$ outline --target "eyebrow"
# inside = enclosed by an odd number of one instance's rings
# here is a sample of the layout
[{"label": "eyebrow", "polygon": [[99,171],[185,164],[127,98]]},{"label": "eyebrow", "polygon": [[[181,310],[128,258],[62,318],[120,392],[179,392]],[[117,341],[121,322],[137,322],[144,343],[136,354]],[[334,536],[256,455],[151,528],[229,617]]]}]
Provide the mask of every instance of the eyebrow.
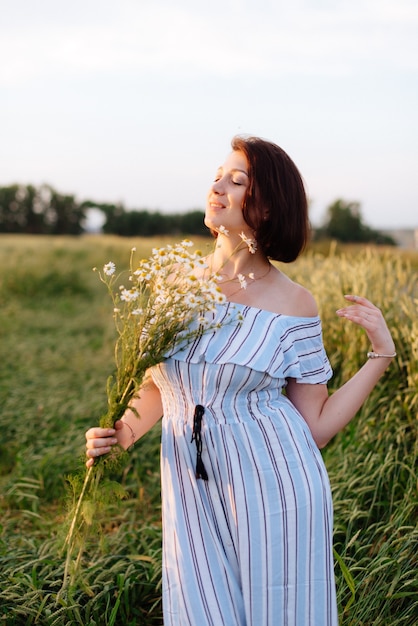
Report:
[{"label": "eyebrow", "polygon": [[[231,173],[235,173],[238,172],[242,173],[248,177],[249,177],[249,175],[247,171],[237,168],[235,168],[231,170]],[[217,171],[222,171],[223,173],[223,168],[224,167],[220,166]]]}]

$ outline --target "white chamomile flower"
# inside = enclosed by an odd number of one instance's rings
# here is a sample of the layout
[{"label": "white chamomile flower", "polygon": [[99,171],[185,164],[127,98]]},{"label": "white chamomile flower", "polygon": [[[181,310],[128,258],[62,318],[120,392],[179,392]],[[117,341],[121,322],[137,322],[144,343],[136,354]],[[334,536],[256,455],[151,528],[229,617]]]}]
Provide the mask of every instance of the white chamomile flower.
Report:
[{"label": "white chamomile flower", "polygon": [[139,295],[138,291],[134,289],[130,290],[124,288],[121,290],[121,294],[120,296],[121,300],[127,302],[131,302],[137,299]]},{"label": "white chamomile flower", "polygon": [[226,236],[229,236],[229,232],[224,225],[220,225],[218,229],[218,231],[221,235],[222,234]]},{"label": "white chamomile flower", "polygon": [[240,286],[242,289],[246,289],[247,287],[247,281],[245,275],[241,274],[238,274],[237,277],[240,284]]},{"label": "white chamomile flower", "polygon": [[257,249],[257,244],[255,240],[246,236],[244,232],[241,232],[239,236],[240,236],[243,242],[247,245],[248,249],[251,254],[255,254],[255,253]]},{"label": "white chamomile flower", "polygon": [[103,266],[103,272],[108,276],[110,276],[114,274],[116,270],[116,266],[115,263],[111,262],[109,262]]}]

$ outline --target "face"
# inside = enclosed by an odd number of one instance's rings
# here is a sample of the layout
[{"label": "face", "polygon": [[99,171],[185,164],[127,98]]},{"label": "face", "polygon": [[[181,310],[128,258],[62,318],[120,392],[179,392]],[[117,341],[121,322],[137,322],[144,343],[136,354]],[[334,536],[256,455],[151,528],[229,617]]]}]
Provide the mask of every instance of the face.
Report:
[{"label": "face", "polygon": [[213,230],[218,231],[220,226],[224,226],[231,234],[235,232],[239,233],[243,231],[248,233],[248,226],[244,220],[242,210],[247,189],[249,185],[248,168],[248,163],[245,154],[239,151],[233,151],[227,158],[224,164],[218,169],[213,183],[208,193],[206,206],[205,221],[206,226]]}]

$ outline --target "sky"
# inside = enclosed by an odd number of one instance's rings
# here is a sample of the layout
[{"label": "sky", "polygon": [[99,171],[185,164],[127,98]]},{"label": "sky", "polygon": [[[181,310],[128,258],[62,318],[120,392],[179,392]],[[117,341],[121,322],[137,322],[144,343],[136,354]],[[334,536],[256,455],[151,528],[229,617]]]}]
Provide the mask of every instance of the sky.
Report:
[{"label": "sky", "polygon": [[418,0],[108,0],[0,0],[0,186],[16,183],[53,186],[57,191],[100,202],[123,203],[126,208],[181,212],[204,208],[207,192],[216,170],[230,152],[230,141],[235,134],[256,135],[279,144],[296,163],[304,178],[309,196],[311,221],[318,226],[325,217],[327,207],[338,198],[360,203],[363,221],[373,228],[418,228]]}]

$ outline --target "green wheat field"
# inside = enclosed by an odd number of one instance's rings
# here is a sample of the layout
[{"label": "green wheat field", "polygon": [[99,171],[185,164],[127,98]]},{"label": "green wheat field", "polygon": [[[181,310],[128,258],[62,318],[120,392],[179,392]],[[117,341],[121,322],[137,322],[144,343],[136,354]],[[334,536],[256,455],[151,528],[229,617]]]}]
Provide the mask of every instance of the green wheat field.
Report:
[{"label": "green wheat field", "polygon": [[[155,246],[165,245],[170,239],[122,239],[108,236],[36,237],[4,235],[0,237],[0,599],[0,625],[85,626],[161,625],[161,536],[159,474],[159,426],[136,445],[124,470],[116,478],[125,487],[125,498],[94,511],[94,520],[101,532],[93,532],[85,550],[77,584],[61,593],[65,557],[62,548],[68,525],[67,511],[72,504],[69,481],[84,470],[84,430],[96,424],[106,405],[106,379],[113,371],[114,332],[110,299],[93,269],[113,260],[119,268],[128,266],[130,248],[135,245],[145,258]],[[369,347],[365,333],[337,317],[334,311],[344,304],[343,293],[364,294],[382,309],[393,332],[398,355],[356,418],[323,451],[333,490],[335,514],[335,570],[337,579],[340,622],[343,626],[414,626],[418,621],[418,555],[417,423],[418,401],[418,254],[397,249],[343,248],[323,243],[321,248],[311,248],[285,271],[315,294],[323,322],[324,342],[334,370],[331,391],[354,373],[364,361]],[[194,243],[204,251],[210,249],[211,241],[202,239]]]}]

